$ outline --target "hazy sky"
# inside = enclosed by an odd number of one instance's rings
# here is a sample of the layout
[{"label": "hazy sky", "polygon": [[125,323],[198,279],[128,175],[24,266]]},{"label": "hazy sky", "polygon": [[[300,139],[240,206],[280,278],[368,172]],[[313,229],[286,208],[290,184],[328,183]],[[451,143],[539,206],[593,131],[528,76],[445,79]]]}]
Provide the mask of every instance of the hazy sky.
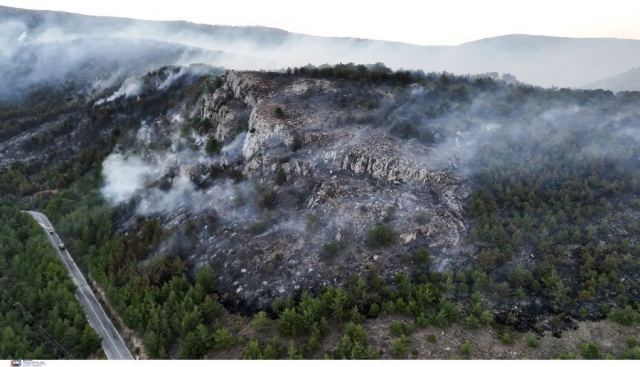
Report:
[{"label": "hazy sky", "polygon": [[0,4],[8,6],[37,9],[60,10],[85,14],[118,16],[159,20],[186,20],[201,23],[231,25],[259,25],[275,27],[295,32],[327,36],[342,36],[368,38],[424,44],[457,44],[482,38],[515,33],[579,37],[611,37],[640,39],[640,1],[636,0],[467,0],[413,1],[403,0],[381,1],[318,0],[314,1],[294,0],[211,0],[207,1],[185,0],[158,1],[114,0],[89,1],[71,0],[0,0]]}]

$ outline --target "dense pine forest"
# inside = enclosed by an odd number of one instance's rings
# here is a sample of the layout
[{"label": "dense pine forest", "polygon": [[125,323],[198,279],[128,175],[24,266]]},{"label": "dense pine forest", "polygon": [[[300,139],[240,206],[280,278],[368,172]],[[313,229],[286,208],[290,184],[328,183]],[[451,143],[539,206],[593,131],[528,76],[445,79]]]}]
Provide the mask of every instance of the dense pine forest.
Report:
[{"label": "dense pine forest", "polygon": [[15,358],[40,359],[72,358],[79,359],[101,356],[100,338],[89,325],[74,295],[75,287],[41,229],[29,216],[21,212],[11,203],[2,201],[0,205],[0,290],[0,356],[5,359]]}]

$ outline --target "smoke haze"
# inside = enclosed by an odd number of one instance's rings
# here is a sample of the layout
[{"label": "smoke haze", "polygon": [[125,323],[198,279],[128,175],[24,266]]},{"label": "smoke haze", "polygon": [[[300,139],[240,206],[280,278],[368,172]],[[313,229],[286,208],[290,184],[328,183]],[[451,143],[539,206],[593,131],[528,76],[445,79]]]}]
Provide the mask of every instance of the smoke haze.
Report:
[{"label": "smoke haze", "polygon": [[91,81],[93,87],[113,85],[114,75],[119,81],[165,65],[203,63],[234,69],[275,69],[314,64],[349,62],[368,64],[382,62],[395,69],[423,69],[427,71],[445,71],[462,74],[496,72],[513,74],[521,81],[546,86],[578,87],[625,72],[637,66],[640,58],[640,41],[608,39],[576,39],[515,35],[482,40],[455,46],[420,46],[398,43],[347,38],[328,38],[289,33],[282,30],[257,27],[234,27],[201,25],[184,22],[161,22],[86,16],[63,13],[23,10],[0,7],[0,97],[6,98],[43,83],[82,82]]}]

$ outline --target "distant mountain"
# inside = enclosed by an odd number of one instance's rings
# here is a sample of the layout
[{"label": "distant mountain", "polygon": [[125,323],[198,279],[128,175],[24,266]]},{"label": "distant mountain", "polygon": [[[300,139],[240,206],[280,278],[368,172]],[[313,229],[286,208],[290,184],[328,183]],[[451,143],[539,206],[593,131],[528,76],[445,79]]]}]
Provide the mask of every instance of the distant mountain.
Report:
[{"label": "distant mountain", "polygon": [[615,92],[620,91],[640,91],[640,67],[629,70],[629,71],[585,85],[585,88],[592,89],[603,89],[610,90]]},{"label": "distant mountain", "polygon": [[[640,55],[640,41],[604,38],[581,39],[523,35],[510,35],[485,39],[454,46],[422,46],[403,43],[351,38],[332,38],[290,33],[279,29],[260,27],[239,27],[196,24],[182,21],[149,21],[121,18],[88,16],[61,12],[28,10],[0,7],[0,64],[5,71],[23,67],[22,55],[16,56],[27,45],[51,45],[63,51],[54,62],[64,65],[73,65],[85,62],[86,56],[93,60],[119,60],[125,74],[127,67],[142,68],[147,64],[131,60],[129,53],[141,53],[148,47],[174,56],[157,59],[147,70],[157,68],[159,62],[177,64],[200,62],[236,69],[274,69],[305,65],[311,63],[316,65],[354,62],[368,64],[382,62],[393,68],[420,69],[427,71],[444,71],[461,74],[473,74],[493,72],[514,74],[521,81],[543,86],[576,87],[626,71],[636,66]],[[64,52],[59,43],[80,40],[84,44],[96,46],[99,57],[76,46],[73,53]],[[59,79],[66,75],[59,71],[45,67],[38,68],[47,71],[48,78]],[[117,39],[123,47],[100,47],[104,43],[112,43]],[[34,59],[39,59],[40,55],[35,54]]]},{"label": "distant mountain", "polygon": [[640,55],[640,41],[608,38],[569,38],[522,35],[511,35],[480,40],[455,47],[448,60],[451,71],[469,73],[492,70],[511,73],[522,81],[548,87],[553,86],[578,88],[591,81],[601,79],[616,73],[620,73],[636,66]]}]

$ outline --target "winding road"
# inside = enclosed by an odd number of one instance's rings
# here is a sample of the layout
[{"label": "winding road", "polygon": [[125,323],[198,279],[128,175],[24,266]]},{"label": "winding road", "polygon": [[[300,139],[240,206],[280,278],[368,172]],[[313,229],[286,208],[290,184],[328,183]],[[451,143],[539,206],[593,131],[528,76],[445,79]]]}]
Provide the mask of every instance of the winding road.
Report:
[{"label": "winding road", "polygon": [[85,278],[67,250],[60,248],[61,240],[53,228],[52,224],[44,214],[32,211],[27,211],[43,228],[55,250],[67,269],[71,278],[77,287],[76,296],[84,310],[89,323],[102,338],[102,347],[108,359],[112,360],[129,360],[134,359],[123,340],[121,336],[107,315],[90,287],[87,283]]}]

